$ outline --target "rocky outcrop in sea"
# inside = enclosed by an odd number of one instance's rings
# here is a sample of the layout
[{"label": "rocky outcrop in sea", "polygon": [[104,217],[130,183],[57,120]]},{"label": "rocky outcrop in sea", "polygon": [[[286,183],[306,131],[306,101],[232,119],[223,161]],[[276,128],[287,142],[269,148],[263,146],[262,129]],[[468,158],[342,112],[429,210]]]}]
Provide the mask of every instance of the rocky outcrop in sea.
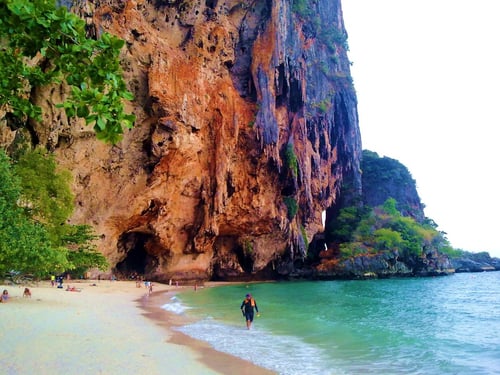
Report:
[{"label": "rocky outcrop in sea", "polygon": [[453,267],[457,273],[466,272],[473,272],[496,271],[500,271],[500,258],[491,257],[488,252],[473,253],[469,252],[465,252],[461,257],[451,259],[451,263]]}]

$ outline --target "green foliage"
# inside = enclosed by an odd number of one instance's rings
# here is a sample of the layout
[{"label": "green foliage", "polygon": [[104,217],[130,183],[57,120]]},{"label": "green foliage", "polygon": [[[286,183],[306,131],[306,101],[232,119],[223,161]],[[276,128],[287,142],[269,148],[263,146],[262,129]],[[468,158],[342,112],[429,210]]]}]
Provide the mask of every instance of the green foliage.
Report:
[{"label": "green foliage", "polygon": [[424,249],[433,247],[442,252],[450,252],[451,247],[442,234],[436,230],[434,222],[428,221],[421,224],[410,217],[403,216],[395,209],[397,202],[390,197],[383,205],[369,211],[364,210],[354,207],[348,207],[341,210],[335,222],[328,224],[328,234],[331,240],[340,243],[340,253],[343,258],[363,253],[371,253],[389,251],[397,251],[404,257],[421,256]]},{"label": "green foliage", "polygon": [[397,208],[397,203],[395,199],[394,198],[390,198],[386,200],[383,205],[383,211],[389,215],[395,216],[399,216],[400,214]]},{"label": "green foliage", "polygon": [[327,231],[329,235],[334,238],[338,242],[348,242],[352,240],[352,235],[362,218],[360,209],[357,207],[348,207],[341,209],[336,219],[327,224]]},{"label": "green foliage", "polygon": [[345,243],[342,243],[339,248],[341,257],[344,258],[352,257],[353,256],[367,253],[368,249],[360,242],[349,242]]},{"label": "green foliage", "polygon": [[292,197],[287,197],[289,196],[285,197],[284,198],[284,202],[287,208],[288,215],[288,219],[291,220],[294,218],[298,210],[298,206],[297,201]]},{"label": "green foliage", "polygon": [[245,240],[243,244],[243,249],[246,256],[251,255],[253,252],[253,245],[251,241],[247,239],[248,240]]},{"label": "green foliage", "polygon": [[363,194],[365,203],[373,207],[381,205],[390,197],[394,198],[397,202],[396,209],[404,215],[423,219],[423,206],[420,202],[416,188],[416,184],[407,168],[398,161],[387,157],[379,157],[377,153],[367,150],[363,150],[361,166],[362,170],[362,176]]},{"label": "green foliage", "polygon": [[319,28],[320,36],[327,46],[329,48],[333,51],[335,51],[335,46],[338,45],[342,46],[346,51],[349,49],[347,41],[347,34],[344,33],[336,27],[325,27],[325,28]]},{"label": "green foliage", "polygon": [[[7,211],[18,206],[14,204],[18,200],[20,193],[20,186],[19,179],[12,173],[11,168],[10,161],[4,151],[0,149],[0,211],[2,214],[7,213]],[[2,215],[2,222],[8,217],[3,215]]]},{"label": "green foliage", "polygon": [[357,227],[354,230],[358,238],[370,238],[373,234],[374,228],[376,228],[376,224],[379,219],[378,218],[372,210],[370,213],[363,216],[361,221],[359,222]]},{"label": "green foliage", "polygon": [[73,198],[69,189],[69,172],[57,171],[53,157],[40,150],[29,151],[20,157],[19,161],[13,166],[3,150],[0,150],[0,229],[0,275],[12,271],[23,274],[30,274],[37,278],[64,271],[74,270],[82,274],[84,270],[93,267],[104,269],[109,265],[103,255],[95,250],[94,237],[90,226],[70,225],[66,222],[73,209]]},{"label": "green foliage", "polygon": [[286,165],[292,173],[294,177],[298,177],[298,164],[297,157],[294,151],[294,148],[292,143],[288,143],[285,152]]},{"label": "green foliage", "polygon": [[309,5],[308,0],[292,0],[292,12],[293,12],[299,15],[304,18],[309,16],[313,14],[312,8]]},{"label": "green foliage", "polygon": [[317,107],[321,113],[327,113],[331,107],[331,98],[327,98],[318,103]]},{"label": "green foliage", "polygon": [[389,228],[381,228],[374,231],[373,246],[376,250],[396,250],[404,245],[404,243],[400,233]]},{"label": "green foliage", "polygon": [[371,181],[397,181],[401,187],[403,186],[415,183],[408,169],[398,161],[394,159],[385,156],[381,157],[375,152],[367,150],[363,150],[362,157],[362,163],[363,177],[368,179]]},{"label": "green foliage", "polygon": [[307,22],[311,28],[323,42],[332,52],[336,52],[336,45],[341,46],[346,51],[349,49],[347,41],[347,34],[335,25],[322,25],[320,17],[315,12],[312,0],[292,0],[292,12],[307,21]]},{"label": "green foliage", "polygon": [[15,227],[5,228],[4,234],[6,240],[0,247],[0,252],[2,255],[2,270],[14,270],[24,274],[32,275],[36,278],[40,278],[47,275],[51,272],[61,272],[70,267],[65,249],[59,248],[55,248],[52,244],[45,229],[41,224],[32,221],[28,218],[24,217],[17,222]]},{"label": "green foliage", "polygon": [[57,105],[65,109],[67,116],[84,118],[87,124],[92,124],[98,138],[108,142],[115,143],[121,138],[124,128],[132,128],[135,117],[124,112],[123,100],[132,100],[134,96],[127,90],[119,63],[119,55],[124,41],[105,32],[98,40],[87,39],[85,31],[85,22],[62,7],[56,7],[54,1],[38,0],[0,0],[0,106],[20,119],[27,117],[37,120],[41,120],[41,109],[33,104],[30,99],[30,93],[36,88],[64,82],[70,86],[71,94],[66,101]]},{"label": "green foliage", "polygon": [[0,215],[1,219],[0,224],[0,274],[13,271],[40,277],[49,272],[63,271],[69,265],[64,251],[53,246],[43,225],[31,219],[29,211],[18,204],[21,197],[21,185],[19,180],[13,173],[9,159],[1,149],[0,151]]},{"label": "green foliage", "polygon": [[69,187],[71,176],[68,171],[57,171],[57,166],[54,157],[41,148],[25,152],[14,165],[14,173],[20,178],[22,190],[21,199],[22,205],[31,211],[33,218],[44,224],[54,245],[58,246],[62,245],[61,236],[63,236],[65,228],[64,224],[73,211],[73,196]]},{"label": "green foliage", "polygon": [[404,241],[399,248],[401,250],[408,255],[421,255],[424,246],[430,242],[425,239],[427,238],[432,238],[440,233],[433,229],[428,229],[429,233],[426,237],[426,229],[424,228],[412,218],[408,217],[403,217],[398,215],[398,216],[392,218],[387,225],[391,229],[400,233],[401,237]]},{"label": "green foliage", "polygon": [[97,268],[103,270],[108,268],[109,264],[106,258],[99,252],[97,250],[94,242],[97,238],[92,229],[89,225],[71,225],[73,226],[68,226],[64,237],[62,238],[69,250],[67,254],[72,267],[72,274],[75,276],[82,276],[89,268]]},{"label": "green foliage", "polygon": [[448,257],[453,259],[463,257],[466,253],[464,250],[460,249],[455,249],[450,246],[444,246],[439,250],[443,253],[447,255],[448,255]]},{"label": "green foliage", "polygon": [[309,242],[308,240],[306,231],[304,226],[302,224],[300,227],[301,233],[305,246],[306,249],[310,248],[309,247]]}]

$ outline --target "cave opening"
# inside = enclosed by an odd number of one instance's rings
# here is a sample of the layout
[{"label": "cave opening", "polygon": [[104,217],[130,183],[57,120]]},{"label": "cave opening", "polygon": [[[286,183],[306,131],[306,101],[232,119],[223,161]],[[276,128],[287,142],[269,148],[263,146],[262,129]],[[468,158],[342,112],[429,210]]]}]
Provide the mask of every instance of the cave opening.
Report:
[{"label": "cave opening", "polygon": [[126,254],[124,259],[116,264],[115,269],[117,274],[118,274],[125,278],[132,278],[135,276],[146,276],[154,270],[155,270],[158,265],[158,258],[155,256],[148,253],[147,249],[150,242],[154,240],[154,237],[150,234],[138,232],[129,232],[121,235],[118,241],[118,251]]},{"label": "cave opening", "polygon": [[291,78],[290,80],[289,97],[290,95],[289,103],[290,107],[290,111],[294,113],[298,113],[299,111],[303,106],[304,105],[302,95],[301,82],[295,78]]},{"label": "cave opening", "polygon": [[215,9],[216,5],[217,7],[217,1],[219,0],[206,0],[205,3],[208,8]]},{"label": "cave opening", "polygon": [[285,67],[283,63],[278,66],[278,75],[276,85],[276,107],[279,107],[285,105],[288,92],[288,83],[286,79],[285,72]]},{"label": "cave opening", "polygon": [[246,241],[243,245],[244,246],[238,245],[233,250],[236,255],[238,262],[245,273],[249,274],[252,273],[254,267],[253,250],[253,246],[250,242]]}]

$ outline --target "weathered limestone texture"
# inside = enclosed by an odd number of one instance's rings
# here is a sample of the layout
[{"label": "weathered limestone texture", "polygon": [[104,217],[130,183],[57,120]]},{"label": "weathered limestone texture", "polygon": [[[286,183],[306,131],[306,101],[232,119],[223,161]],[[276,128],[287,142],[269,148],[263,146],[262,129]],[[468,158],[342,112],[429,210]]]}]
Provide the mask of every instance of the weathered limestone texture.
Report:
[{"label": "weathered limestone texture", "polygon": [[77,209],[71,221],[92,223],[101,237],[99,248],[108,257],[116,272],[125,275],[135,271],[157,280],[244,279],[285,276],[294,272],[295,264],[306,256],[308,243],[323,230],[321,214],[334,206],[340,185],[347,175],[356,188],[360,188],[359,160],[361,152],[356,96],[351,80],[340,0],[309,0],[305,10],[292,4],[291,0],[257,0],[253,1],[187,0],[75,1],[72,9],[86,19],[90,36],[107,31],[124,39],[123,64],[130,90],[137,96],[130,109],[137,115],[136,125],[117,146],[106,145],[88,136],[86,128],[76,124],[61,125],[61,117],[46,119],[56,129],[71,127],[60,140],[48,133],[45,138],[55,150],[61,163],[73,171]]}]

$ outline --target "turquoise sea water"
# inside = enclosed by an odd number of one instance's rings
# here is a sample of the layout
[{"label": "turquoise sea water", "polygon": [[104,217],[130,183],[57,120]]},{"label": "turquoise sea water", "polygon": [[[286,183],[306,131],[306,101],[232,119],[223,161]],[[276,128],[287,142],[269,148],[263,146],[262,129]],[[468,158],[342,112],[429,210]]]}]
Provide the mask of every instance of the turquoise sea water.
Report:
[{"label": "turquoise sea water", "polygon": [[[172,298],[166,295],[164,309],[197,318],[195,322],[179,329],[190,336],[207,342],[216,349],[251,361],[261,366],[285,375],[352,374],[500,374],[500,272],[476,274],[457,274],[452,276],[435,278],[415,278],[357,281],[282,282],[203,288],[178,295]],[[239,307],[247,292],[253,293],[262,316],[255,318],[253,328],[248,332]]]}]

